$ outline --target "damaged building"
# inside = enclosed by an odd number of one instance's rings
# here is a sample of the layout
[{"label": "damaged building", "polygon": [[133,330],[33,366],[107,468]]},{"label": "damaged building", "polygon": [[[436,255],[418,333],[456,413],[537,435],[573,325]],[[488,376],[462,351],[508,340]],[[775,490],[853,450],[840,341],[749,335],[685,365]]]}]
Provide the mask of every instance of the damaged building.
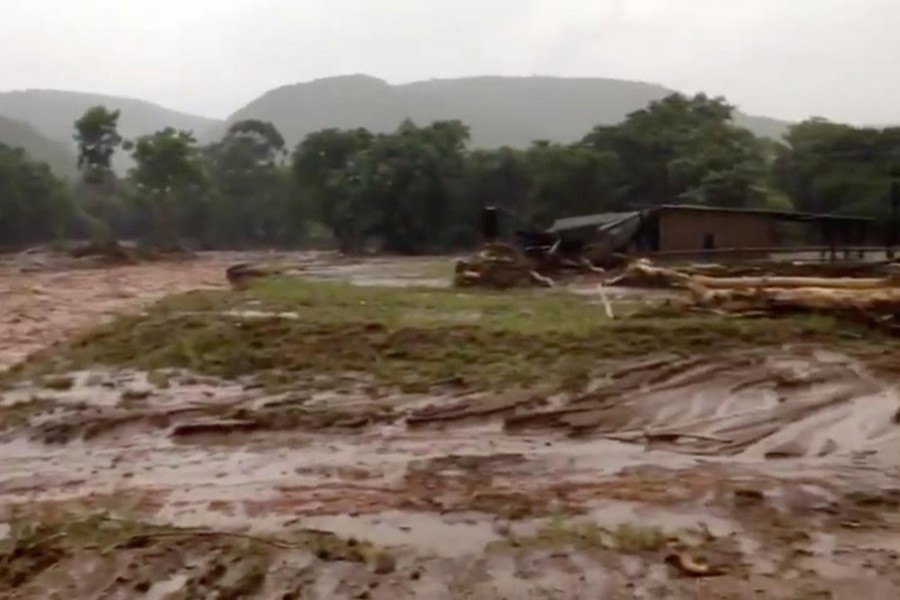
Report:
[{"label": "damaged building", "polygon": [[865,248],[885,247],[885,235],[873,218],[836,215],[819,215],[796,212],[759,209],[741,209],[688,205],[662,205],[642,210],[579,216],[559,219],[545,232],[519,232],[519,241],[529,253],[547,251],[547,246],[565,253],[584,252],[599,262],[613,254],[701,256],[710,253],[759,254],[786,251],[860,251]]}]

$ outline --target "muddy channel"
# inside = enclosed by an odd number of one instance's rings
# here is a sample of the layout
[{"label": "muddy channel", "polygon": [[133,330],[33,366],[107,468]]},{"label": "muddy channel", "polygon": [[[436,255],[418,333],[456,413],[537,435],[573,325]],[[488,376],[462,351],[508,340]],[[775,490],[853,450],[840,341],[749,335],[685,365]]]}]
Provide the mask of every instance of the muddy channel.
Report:
[{"label": "muddy channel", "polygon": [[[35,534],[1,559],[2,598],[562,598],[896,598],[900,592],[900,398],[896,383],[849,356],[821,347],[798,346],[697,357],[661,353],[623,362],[579,393],[544,397],[521,392],[486,395],[447,389],[426,394],[396,393],[370,398],[365,379],[336,391],[311,388],[273,394],[247,381],[222,381],[185,372],[83,371],[8,389],[0,401],[5,408],[42,401],[53,408],[0,436],[0,506],[8,517],[0,537],[15,543],[25,522],[44,516],[104,513],[89,527],[108,530],[112,540],[87,544],[77,553]],[[24,273],[7,265],[0,276],[0,366],[9,366],[35,351],[121,313],[137,311],[166,294],[224,285],[223,269],[236,255],[214,255],[183,264]],[[439,285],[431,267],[392,264],[330,264],[308,260],[310,276],[392,284],[408,281]],[[167,528],[123,534],[117,527],[135,520]]]}]

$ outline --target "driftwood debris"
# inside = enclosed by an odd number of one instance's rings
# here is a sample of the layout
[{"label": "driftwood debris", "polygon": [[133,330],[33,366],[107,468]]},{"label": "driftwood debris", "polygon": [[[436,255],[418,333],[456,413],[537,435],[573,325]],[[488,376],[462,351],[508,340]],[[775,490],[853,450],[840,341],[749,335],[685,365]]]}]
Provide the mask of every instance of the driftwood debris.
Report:
[{"label": "driftwood debris", "polygon": [[530,259],[515,247],[505,243],[494,242],[485,245],[479,253],[470,259],[457,261],[454,285],[458,287],[486,287],[498,289],[506,289],[516,287],[553,287],[553,281],[537,272]]},{"label": "driftwood debris", "polygon": [[746,315],[764,315],[809,312],[825,313],[865,323],[890,333],[900,335],[900,277],[889,271],[877,271],[882,277],[772,276],[767,275],[732,277],[718,277],[692,272],[690,268],[670,268],[658,266],[644,259],[633,262],[618,278],[608,282],[613,285],[631,285],[686,289],[689,293],[691,306],[723,313]]},{"label": "driftwood debris", "polygon": [[607,285],[616,286],[651,288],[687,288],[691,281],[691,275],[678,270],[656,266],[646,259],[640,259],[627,266],[622,273],[607,281]]},{"label": "driftwood debris", "polygon": [[870,312],[885,313],[900,311],[900,288],[889,288],[860,290],[822,287],[792,288],[721,289],[711,290],[697,284],[691,291],[695,302],[699,306],[720,308],[732,312],[739,312],[753,310],[766,310],[772,312],[796,310],[820,311],[829,310],[858,310]]},{"label": "driftwood debris", "polygon": [[746,289],[771,288],[783,289],[808,288],[845,289],[852,290],[874,290],[893,287],[900,284],[900,280],[889,278],[839,278],[817,277],[729,277],[713,277],[698,275],[691,276],[692,282],[709,289],[729,289],[733,290]]},{"label": "driftwood debris", "polygon": [[268,265],[249,263],[237,263],[227,268],[225,273],[227,281],[236,289],[245,289],[255,281],[269,277],[280,275],[283,271],[281,268]]},{"label": "driftwood debris", "polygon": [[647,259],[639,259],[632,262],[619,274],[608,281],[609,285],[658,288],[686,288],[700,283],[707,288],[724,289],[787,288],[816,288],[877,289],[900,286],[897,264],[884,262],[840,267],[830,264],[816,264],[772,263],[750,267],[743,265],[680,265],[676,267],[665,267],[654,264]]},{"label": "driftwood debris", "polygon": [[675,568],[679,574],[685,577],[699,578],[706,577],[714,577],[727,574],[728,571],[724,568],[710,565],[705,559],[692,556],[686,553],[673,553],[665,557],[665,562]]}]

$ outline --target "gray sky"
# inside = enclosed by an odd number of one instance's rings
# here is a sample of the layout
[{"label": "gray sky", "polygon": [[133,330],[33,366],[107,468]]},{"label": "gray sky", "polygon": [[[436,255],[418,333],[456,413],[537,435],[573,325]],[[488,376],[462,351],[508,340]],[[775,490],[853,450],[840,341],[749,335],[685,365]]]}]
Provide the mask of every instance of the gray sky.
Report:
[{"label": "gray sky", "polygon": [[57,88],[139,97],[183,110],[222,118],[272,87],[333,75],[365,72],[392,82],[486,74],[614,77],[658,82],[686,92],[701,91],[725,95],[747,113],[794,119],[815,115],[858,123],[900,123],[900,0],[0,0],[0,89]]}]

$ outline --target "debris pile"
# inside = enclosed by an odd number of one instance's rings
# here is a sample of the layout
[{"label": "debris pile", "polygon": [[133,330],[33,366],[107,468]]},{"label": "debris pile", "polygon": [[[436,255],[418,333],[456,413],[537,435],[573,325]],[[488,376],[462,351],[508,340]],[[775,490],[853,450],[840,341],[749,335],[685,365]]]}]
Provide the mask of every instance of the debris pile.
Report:
[{"label": "debris pile", "polygon": [[[638,259],[628,264],[623,271],[607,282],[610,285],[653,288],[685,288],[693,277],[735,280],[739,278],[744,281],[753,282],[755,278],[769,281],[773,278],[799,278],[805,288],[809,283],[808,278],[819,278],[830,283],[824,287],[834,287],[831,282],[838,280],[856,281],[864,278],[881,280],[893,278],[900,274],[900,264],[892,261],[860,263],[776,262],[763,262],[732,264],[696,264],[680,265],[676,268],[669,268],[658,266],[646,259]],[[748,287],[758,287],[755,283],[750,283]]]},{"label": "debris pile", "polygon": [[553,281],[537,272],[535,264],[523,253],[515,247],[504,243],[495,242],[486,244],[478,254],[467,260],[461,260],[457,262],[453,284],[458,287],[486,287],[498,289],[506,289],[516,287],[553,287]]},{"label": "debris pile", "polygon": [[[881,277],[771,276],[716,277],[694,273],[686,269],[674,269],[657,266],[644,259],[630,265],[624,273],[609,283],[616,285],[636,285],[644,287],[680,288],[689,291],[692,307],[733,314],[780,314],[804,312],[821,312],[865,322],[896,333],[900,333],[900,275],[890,274]],[[879,272],[892,273],[888,270]]]},{"label": "debris pile", "polygon": [[780,281],[776,278],[772,278],[752,287],[748,286],[749,282],[733,287],[712,288],[705,284],[713,283],[721,286],[723,282],[709,281],[694,281],[690,289],[694,306],[734,314],[784,314],[808,312],[825,313],[868,324],[894,335],[900,334],[900,280],[886,279],[876,285],[874,280],[859,280],[837,279],[831,281],[810,278],[809,284],[805,286],[798,280]]},{"label": "debris pile", "polygon": [[627,266],[624,271],[606,282],[606,285],[628,287],[653,288],[685,288],[689,287],[692,274],[686,271],[660,267],[653,265],[648,259],[638,259]]},{"label": "debris pile", "polygon": [[265,278],[280,275],[282,271],[280,268],[261,264],[245,262],[236,264],[231,266],[226,269],[226,278],[234,289],[245,289],[251,285],[254,281]]}]

